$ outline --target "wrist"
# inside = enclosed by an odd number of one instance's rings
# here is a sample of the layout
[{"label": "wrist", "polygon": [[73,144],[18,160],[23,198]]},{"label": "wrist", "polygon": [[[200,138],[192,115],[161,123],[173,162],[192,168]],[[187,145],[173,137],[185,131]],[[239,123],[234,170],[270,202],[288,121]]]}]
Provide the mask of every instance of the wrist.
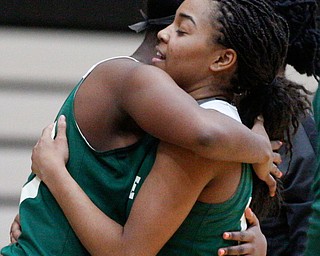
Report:
[{"label": "wrist", "polygon": [[61,185],[61,184],[65,184],[65,181],[68,180],[69,177],[71,177],[65,166],[61,166],[63,167],[57,167],[53,170],[48,172],[42,176],[42,181],[48,186],[50,190]]},{"label": "wrist", "polygon": [[273,154],[270,141],[269,140],[269,139],[262,135],[257,134],[259,138],[260,144],[259,142],[260,147],[260,151],[259,149],[260,155],[258,163],[260,163],[258,164],[269,162],[271,158],[272,160]]}]

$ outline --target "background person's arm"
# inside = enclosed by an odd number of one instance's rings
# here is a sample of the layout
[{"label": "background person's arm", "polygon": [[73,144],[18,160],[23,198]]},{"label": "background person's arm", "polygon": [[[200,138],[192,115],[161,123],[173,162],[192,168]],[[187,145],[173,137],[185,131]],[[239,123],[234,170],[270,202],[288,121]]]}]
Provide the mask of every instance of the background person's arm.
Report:
[{"label": "background person's arm", "polygon": [[284,148],[280,151],[283,157],[283,161],[279,167],[283,173],[283,178],[282,182],[283,190],[280,192],[284,200],[279,216],[267,218],[261,222],[261,227],[268,241],[268,254],[273,255],[284,255],[289,251],[291,256],[301,256],[305,250],[307,242],[307,232],[309,225],[309,220],[311,213],[311,206],[314,199],[314,195],[312,190],[312,186],[316,170],[316,151],[317,133],[315,124],[313,118],[308,114],[300,123],[297,131],[292,138],[292,155],[286,153]]}]

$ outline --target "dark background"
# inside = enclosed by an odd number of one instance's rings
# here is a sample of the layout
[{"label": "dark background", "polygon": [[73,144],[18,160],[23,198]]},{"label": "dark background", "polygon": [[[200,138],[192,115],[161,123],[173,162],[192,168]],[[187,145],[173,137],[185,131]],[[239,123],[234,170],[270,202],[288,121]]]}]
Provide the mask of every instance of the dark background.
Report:
[{"label": "dark background", "polygon": [[[9,26],[41,27],[88,30],[102,30],[129,31],[128,26],[142,19],[139,10],[143,8],[143,0],[102,0],[98,1],[92,0],[14,0],[8,1],[0,0],[0,25]],[[320,15],[320,8],[318,8],[318,15]]]},{"label": "dark background", "polygon": [[99,1],[89,0],[14,0],[8,1],[0,0],[0,25],[5,26],[43,27],[92,30],[102,30],[129,31],[128,25],[142,20],[139,10],[142,8],[142,0],[101,0]]}]

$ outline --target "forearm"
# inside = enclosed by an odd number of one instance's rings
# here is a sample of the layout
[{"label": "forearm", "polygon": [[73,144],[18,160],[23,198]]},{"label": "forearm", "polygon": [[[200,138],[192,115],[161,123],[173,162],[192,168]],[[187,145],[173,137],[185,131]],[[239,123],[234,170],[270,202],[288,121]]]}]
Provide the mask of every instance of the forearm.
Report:
[{"label": "forearm", "polygon": [[[124,227],[119,225],[97,208],[68,172],[65,166],[68,155],[66,133],[66,124],[64,118],[60,116],[58,124],[58,131],[54,140],[51,139],[53,124],[43,130],[42,136],[33,149],[31,169],[48,187],[60,206],[75,232],[86,249],[93,255],[109,255],[152,256],[156,254],[175,232],[189,213],[203,188],[211,178],[211,168],[200,169],[202,176],[193,170],[199,169],[204,160],[199,163],[192,159],[190,150],[183,159],[181,164],[176,164],[175,159],[183,156],[180,151],[176,153],[177,157],[173,158],[173,152],[157,154],[156,162],[135,199],[128,219]],[[126,210],[120,206],[114,206],[120,211]],[[113,196],[107,193],[105,196]]]},{"label": "forearm", "polygon": [[173,80],[161,71],[153,67],[141,66],[130,75],[130,85],[119,90],[119,96],[121,108],[146,132],[163,141],[191,150],[198,155],[207,158],[219,161],[231,161],[236,162],[259,163],[265,161],[270,155],[268,142],[263,137],[256,134],[239,122],[217,111],[204,109],[189,95],[175,84]]},{"label": "forearm", "polygon": [[207,138],[208,144],[200,145],[203,149],[195,147],[195,150],[198,150],[198,154],[203,154],[202,156],[219,161],[245,162],[248,163],[259,163],[267,161],[271,156],[272,151],[270,149],[270,141],[261,135],[253,132],[248,128],[242,124],[219,113],[209,113],[217,115],[216,119],[218,120],[211,129],[211,136]]},{"label": "forearm", "polygon": [[90,253],[92,255],[97,255],[101,256],[104,251],[103,255],[126,255],[124,251],[126,247],[121,245],[123,244],[123,227],[111,219],[98,209],[79,186],[69,174],[66,169],[62,171],[57,170],[57,176],[45,182],[56,199],[73,229],[77,235],[81,242]]}]

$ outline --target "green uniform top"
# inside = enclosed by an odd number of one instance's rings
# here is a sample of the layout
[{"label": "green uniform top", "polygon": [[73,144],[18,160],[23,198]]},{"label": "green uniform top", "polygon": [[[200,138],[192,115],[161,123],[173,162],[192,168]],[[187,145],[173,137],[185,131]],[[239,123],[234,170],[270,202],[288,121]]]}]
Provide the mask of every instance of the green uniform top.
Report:
[{"label": "green uniform top", "polygon": [[[90,70],[79,83],[67,99],[58,115],[63,114],[67,117],[67,131],[69,147],[69,159],[67,167],[72,176],[90,198],[103,212],[123,226],[128,216],[135,196],[152,167],[155,157],[158,144],[158,140],[147,134],[135,144],[128,147],[104,152],[97,152],[92,148],[81,134],[74,117],[73,104],[76,91],[90,72]],[[47,256],[52,255],[89,255],[76,236],[56,201],[45,185],[32,174],[22,192],[19,214],[21,219],[22,233],[17,244],[5,247],[1,252],[3,256],[12,255],[43,255]],[[240,226],[245,223],[243,213],[251,194],[252,185],[251,178],[251,170],[243,164],[243,171],[240,184],[234,196],[226,202],[221,204],[206,204],[197,202],[189,215],[177,232],[170,240],[158,255],[215,255],[219,246],[231,244],[224,243],[221,237],[224,231],[233,230],[240,230]],[[232,112],[231,117],[239,118],[237,113],[234,113],[235,108],[220,101],[215,100],[208,103],[222,105],[222,112]]]},{"label": "green uniform top", "polygon": [[[319,244],[320,238],[320,141],[318,141],[317,154],[317,160],[318,160],[314,183],[313,186],[313,190],[315,194],[315,200],[312,206],[312,210],[313,210],[312,214],[310,218],[310,224],[308,232],[308,237],[307,248],[305,254],[307,256],[311,256],[320,255],[320,242]],[[315,119],[317,128],[320,135],[320,82],[313,102],[314,114]]]},{"label": "green uniform top", "polygon": [[[236,245],[238,242],[222,240],[222,234],[226,231],[246,230],[244,215],[244,210],[248,205],[252,192],[252,170],[251,165],[243,164],[241,181],[235,194],[230,199],[223,203],[217,204],[209,204],[200,202],[196,202],[190,213],[180,227],[158,254],[162,256],[175,256],[179,255],[184,256],[207,256],[217,255],[218,249],[227,246]],[[137,193],[149,172],[140,171],[138,175],[140,181],[135,190]],[[128,201],[129,205],[128,210],[131,207],[132,201]]]},{"label": "green uniform top", "polygon": [[[144,169],[149,172],[154,162],[158,140],[147,134],[136,143],[130,146],[105,152],[97,152],[88,144],[78,128],[74,115],[73,105],[75,94],[80,85],[90,72],[88,72],[74,89],[66,100],[60,111],[58,116],[62,114],[66,115],[67,127],[67,132],[69,148],[69,159],[67,168],[71,175],[93,202],[96,205],[107,215],[122,225],[126,222],[126,216],[128,200],[133,197],[134,191],[132,191],[136,182],[136,173]],[[26,255],[31,256],[42,255],[46,256],[53,255],[60,256],[64,255],[68,256],[75,255],[89,255],[76,236],[59,206],[45,184],[33,175],[30,175],[27,183],[22,190],[21,200],[19,212],[22,230],[22,234],[16,244],[4,248],[0,251],[4,256],[11,255]]]},{"label": "green uniform top", "polygon": [[[212,256],[217,254],[219,248],[237,244],[237,242],[224,240],[222,237],[223,232],[228,231],[246,230],[246,221],[244,215],[244,210],[248,205],[252,195],[252,170],[251,165],[246,164],[242,164],[242,173],[239,185],[235,193],[230,199],[223,203],[215,204],[209,204],[200,202],[196,202],[190,213],[180,227],[169,241],[165,245],[159,253],[158,256],[193,256],[197,255],[206,256]],[[214,100],[204,102],[201,106],[208,109],[215,109],[239,121],[240,118],[235,107],[224,101]],[[137,184],[135,191],[138,193],[149,172],[144,169],[139,171],[138,175],[139,179],[139,184]],[[129,204],[127,209],[131,209],[133,201],[128,201]]]},{"label": "green uniform top", "polygon": [[186,219],[174,235],[162,249],[158,255],[165,256],[173,255],[195,256],[197,255],[206,256],[218,255],[217,254],[219,248],[238,244],[236,243],[238,242],[222,240],[222,234],[226,231],[234,231],[241,230],[241,221],[245,209],[248,205],[248,201],[251,196],[251,181],[252,169],[247,165],[243,165],[243,169],[241,181],[237,191],[232,198],[221,204],[209,204],[200,202],[196,202],[194,206]]}]

